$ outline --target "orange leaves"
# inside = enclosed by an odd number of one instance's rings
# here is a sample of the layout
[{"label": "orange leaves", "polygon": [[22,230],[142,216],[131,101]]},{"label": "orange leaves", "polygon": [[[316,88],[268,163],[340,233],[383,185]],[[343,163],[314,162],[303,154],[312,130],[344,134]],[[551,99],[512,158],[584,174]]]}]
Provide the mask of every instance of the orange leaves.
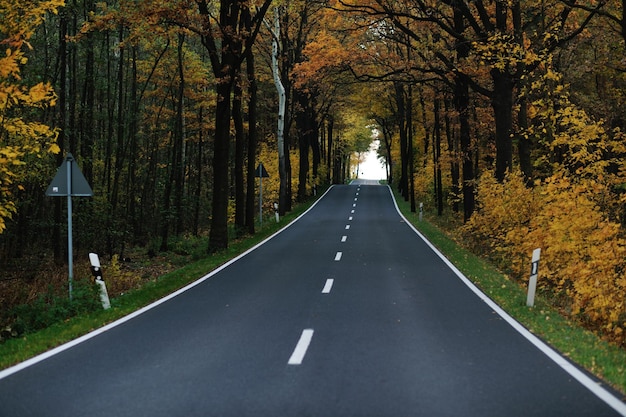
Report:
[{"label": "orange leaves", "polygon": [[346,47],[334,36],[325,30],[320,30],[312,41],[307,44],[303,51],[304,55],[307,59],[303,62],[297,64],[294,69],[293,74],[295,78],[295,84],[296,88],[302,88],[308,83],[322,82],[326,76],[339,72],[344,69],[355,60],[355,53],[354,49]]}]

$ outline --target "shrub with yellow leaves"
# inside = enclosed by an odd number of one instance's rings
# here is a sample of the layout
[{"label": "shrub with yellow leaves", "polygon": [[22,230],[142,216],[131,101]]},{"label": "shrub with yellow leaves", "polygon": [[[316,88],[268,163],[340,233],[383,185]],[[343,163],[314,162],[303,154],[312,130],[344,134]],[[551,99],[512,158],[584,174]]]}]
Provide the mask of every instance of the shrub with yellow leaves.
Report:
[{"label": "shrub with yellow leaves", "polygon": [[539,285],[546,291],[552,294],[562,310],[616,342],[622,344],[626,341],[624,333],[626,326],[626,280],[624,276],[626,244],[620,224],[610,221],[595,201],[597,193],[604,193],[603,186],[595,181],[585,179],[573,181],[562,172],[536,184],[534,188],[527,188],[521,173],[509,174],[503,183],[496,182],[492,173],[483,174],[478,185],[479,210],[462,229],[473,244],[482,244],[481,248],[504,269],[521,282],[528,278],[531,254],[534,248],[541,247],[542,253]]},{"label": "shrub with yellow leaves", "polygon": [[623,134],[620,130],[607,131],[602,121],[596,121],[571,101],[560,74],[548,67],[543,76],[534,80],[528,96],[535,97],[528,108],[529,128],[521,134],[535,144],[535,169],[540,177],[531,188],[521,173],[510,173],[502,183],[496,181],[492,172],[485,173],[480,179],[477,190],[478,210],[462,230],[467,238],[497,262],[499,266],[521,281],[528,280],[532,250],[542,248],[539,284],[545,294],[549,294],[563,311],[617,343],[626,345],[626,276],[626,242],[622,225],[625,199],[618,194],[626,184],[626,147]]}]

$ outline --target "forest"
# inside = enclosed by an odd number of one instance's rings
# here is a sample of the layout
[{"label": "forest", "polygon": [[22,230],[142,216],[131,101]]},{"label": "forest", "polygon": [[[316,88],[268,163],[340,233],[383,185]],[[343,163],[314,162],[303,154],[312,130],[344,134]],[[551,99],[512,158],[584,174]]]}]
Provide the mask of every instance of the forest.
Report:
[{"label": "forest", "polygon": [[380,140],[379,158],[386,163],[388,183],[415,208],[421,201],[428,212],[452,225],[456,239],[494,261],[511,279],[522,283],[527,277],[533,248],[542,248],[540,291],[566,315],[618,345],[626,345],[626,152],[625,119],[626,30],[625,1],[609,0],[220,0],[115,0],[0,0],[0,139],[0,300],[4,312],[38,297],[34,280],[47,268],[67,262],[65,199],[45,196],[46,187],[70,152],[93,190],[93,197],[74,197],[75,251],[79,257],[91,252],[121,260],[129,247],[142,247],[153,253],[169,251],[172,238],[202,237],[208,254],[225,249],[234,238],[254,234],[258,223],[256,168],[261,161],[271,174],[265,183],[267,213],[276,202],[281,215],[317,193],[318,188],[347,182],[373,139]]}]

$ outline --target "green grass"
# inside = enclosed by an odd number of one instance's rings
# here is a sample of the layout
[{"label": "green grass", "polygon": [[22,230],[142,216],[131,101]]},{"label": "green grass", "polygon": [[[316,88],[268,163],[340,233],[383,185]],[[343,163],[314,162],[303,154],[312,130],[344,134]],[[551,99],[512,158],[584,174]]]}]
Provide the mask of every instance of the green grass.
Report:
[{"label": "green grass", "polygon": [[603,340],[598,336],[566,318],[544,298],[538,295],[535,300],[535,306],[531,308],[526,306],[526,288],[518,283],[510,280],[487,261],[477,256],[457,242],[448,234],[429,220],[428,215],[421,222],[417,213],[411,213],[409,204],[396,194],[396,200],[400,209],[407,219],[435,246],[470,280],[503,309],[524,326],[565,356],[602,379],[621,392],[626,394],[626,351]]},{"label": "green grass", "polygon": [[[4,369],[79,337],[131,313],[193,282],[259,243],[289,223],[310,207],[313,201],[297,206],[277,223],[272,219],[264,220],[262,228],[253,236],[231,242],[229,248],[210,256],[206,254],[207,241],[199,238],[195,243],[195,248],[191,240],[185,243],[187,252],[191,252],[191,257],[195,259],[201,252],[205,256],[161,277],[154,281],[148,282],[141,287],[111,300],[112,307],[108,311],[100,310],[80,315],[65,321],[56,323],[42,330],[18,338],[10,339],[0,344],[0,369]],[[180,262],[181,257],[176,257],[175,261]]]}]

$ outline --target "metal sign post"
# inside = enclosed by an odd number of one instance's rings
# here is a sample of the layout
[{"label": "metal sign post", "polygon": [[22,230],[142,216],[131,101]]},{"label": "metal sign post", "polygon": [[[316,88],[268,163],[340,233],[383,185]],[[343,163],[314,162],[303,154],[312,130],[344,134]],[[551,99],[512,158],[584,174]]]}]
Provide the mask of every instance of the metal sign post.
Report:
[{"label": "metal sign post", "polygon": [[69,152],[64,161],[57,171],[57,173],[46,191],[46,196],[60,197],[67,196],[68,226],[68,270],[69,292],[70,301],[72,299],[73,281],[73,241],[72,234],[72,196],[93,196],[91,188],[77,165],[75,160]]}]

